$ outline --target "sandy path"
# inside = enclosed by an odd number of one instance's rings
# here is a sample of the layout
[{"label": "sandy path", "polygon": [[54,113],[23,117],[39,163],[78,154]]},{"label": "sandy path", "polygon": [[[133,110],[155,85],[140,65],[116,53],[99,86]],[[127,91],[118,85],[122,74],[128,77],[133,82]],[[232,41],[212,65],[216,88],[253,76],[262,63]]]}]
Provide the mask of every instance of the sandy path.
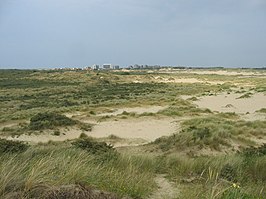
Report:
[{"label": "sandy path", "polygon": [[166,176],[162,175],[157,175],[155,179],[155,183],[156,182],[158,186],[158,190],[157,190],[148,198],[151,199],[172,199],[177,198],[178,193],[179,195],[179,190],[175,187],[174,186],[172,182],[168,182],[170,181],[164,177]]}]

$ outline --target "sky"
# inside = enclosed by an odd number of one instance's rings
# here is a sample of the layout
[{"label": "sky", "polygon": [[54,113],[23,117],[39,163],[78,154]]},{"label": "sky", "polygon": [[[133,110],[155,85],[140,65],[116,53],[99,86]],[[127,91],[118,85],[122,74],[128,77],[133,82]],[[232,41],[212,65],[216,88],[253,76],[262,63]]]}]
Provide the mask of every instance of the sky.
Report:
[{"label": "sky", "polygon": [[266,67],[266,0],[143,0],[0,0],[0,68],[42,68],[65,67],[80,67],[108,63],[124,66],[136,64],[183,66],[213,66],[236,67]]}]

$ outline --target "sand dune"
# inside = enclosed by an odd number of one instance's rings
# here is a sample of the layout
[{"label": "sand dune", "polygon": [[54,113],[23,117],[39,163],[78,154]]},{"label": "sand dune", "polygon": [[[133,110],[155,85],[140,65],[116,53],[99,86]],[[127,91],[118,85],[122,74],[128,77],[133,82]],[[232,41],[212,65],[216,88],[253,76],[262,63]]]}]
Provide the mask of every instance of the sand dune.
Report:
[{"label": "sand dune", "polygon": [[266,96],[262,93],[258,93],[253,95],[249,98],[239,98],[239,97],[244,94],[221,94],[214,96],[209,96],[201,97],[198,101],[194,101],[195,104],[202,108],[208,108],[212,110],[212,111],[227,112],[244,113],[244,114],[248,112],[250,113],[254,113],[256,111],[261,109],[262,108],[266,108]]}]

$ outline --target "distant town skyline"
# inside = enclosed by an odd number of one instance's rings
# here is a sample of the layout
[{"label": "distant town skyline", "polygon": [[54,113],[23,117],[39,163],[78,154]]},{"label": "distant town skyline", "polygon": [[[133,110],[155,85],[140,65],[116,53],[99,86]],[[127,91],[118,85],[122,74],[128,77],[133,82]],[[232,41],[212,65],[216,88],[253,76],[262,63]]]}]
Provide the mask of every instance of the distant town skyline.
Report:
[{"label": "distant town skyline", "polygon": [[90,66],[97,64],[111,63],[123,67],[136,64],[169,66],[236,67],[266,67],[266,0],[223,0],[219,1],[207,0],[117,0],[110,1],[104,0],[0,0],[0,69],[8,68],[27,69],[35,68],[78,67]]}]

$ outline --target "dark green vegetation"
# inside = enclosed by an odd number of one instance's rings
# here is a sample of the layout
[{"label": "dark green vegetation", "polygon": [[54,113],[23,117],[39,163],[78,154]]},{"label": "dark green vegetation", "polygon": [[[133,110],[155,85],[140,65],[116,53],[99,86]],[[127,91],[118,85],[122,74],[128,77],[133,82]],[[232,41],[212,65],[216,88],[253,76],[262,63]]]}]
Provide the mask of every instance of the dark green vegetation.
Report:
[{"label": "dark green vegetation", "polygon": [[56,127],[68,126],[76,124],[76,121],[73,120],[63,115],[58,114],[54,113],[50,112],[52,113],[45,112],[47,113],[39,113],[31,118],[30,120],[29,129],[34,130],[52,129]]},{"label": "dark green vegetation", "polygon": [[29,145],[19,141],[12,141],[4,139],[0,139],[0,154],[9,153],[18,153],[26,151],[28,149]]},{"label": "dark green vegetation", "polygon": [[89,152],[93,154],[101,154],[108,153],[110,156],[110,154],[115,152],[113,146],[109,145],[104,142],[95,142],[93,139],[89,138],[82,138],[80,139],[73,142],[72,141],[72,145]]}]

